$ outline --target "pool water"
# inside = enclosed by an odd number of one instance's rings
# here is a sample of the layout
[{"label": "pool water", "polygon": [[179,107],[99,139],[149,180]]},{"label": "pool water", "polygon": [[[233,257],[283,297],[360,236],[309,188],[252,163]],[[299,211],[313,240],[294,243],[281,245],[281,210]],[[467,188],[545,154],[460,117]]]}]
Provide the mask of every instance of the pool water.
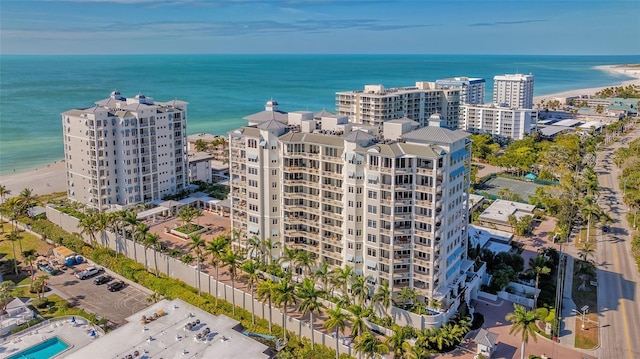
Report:
[{"label": "pool water", "polygon": [[54,337],[45,341],[13,355],[6,359],[48,359],[66,350],[70,346],[58,337]]}]

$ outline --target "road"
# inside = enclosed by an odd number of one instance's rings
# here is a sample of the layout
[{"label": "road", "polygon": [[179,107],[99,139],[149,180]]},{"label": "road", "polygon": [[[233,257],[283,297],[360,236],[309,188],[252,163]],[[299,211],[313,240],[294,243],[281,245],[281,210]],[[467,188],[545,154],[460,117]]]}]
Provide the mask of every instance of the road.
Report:
[{"label": "road", "polygon": [[597,154],[597,163],[595,169],[598,174],[600,185],[600,193],[599,204],[614,220],[609,233],[603,233],[597,247],[596,260],[598,264],[598,301],[600,317],[600,346],[598,350],[598,358],[612,358],[629,359],[640,358],[640,301],[638,297],[640,293],[640,277],[634,261],[630,254],[630,244],[631,240],[630,229],[625,218],[627,207],[622,201],[622,192],[619,188],[617,177],[620,171],[613,162],[613,151],[628,143],[631,139],[640,137],[640,127],[636,126],[635,130]]}]

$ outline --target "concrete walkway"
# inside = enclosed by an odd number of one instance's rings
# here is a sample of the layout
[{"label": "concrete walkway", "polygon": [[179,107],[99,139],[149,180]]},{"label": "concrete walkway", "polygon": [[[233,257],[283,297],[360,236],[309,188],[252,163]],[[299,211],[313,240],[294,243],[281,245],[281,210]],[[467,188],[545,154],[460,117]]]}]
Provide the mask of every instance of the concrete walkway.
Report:
[{"label": "concrete walkway", "polygon": [[572,298],[573,274],[575,261],[573,257],[565,254],[566,260],[565,278],[562,302],[562,320],[560,337],[559,338],[560,344],[569,347],[574,347],[575,342],[576,315],[571,311],[577,308]]}]

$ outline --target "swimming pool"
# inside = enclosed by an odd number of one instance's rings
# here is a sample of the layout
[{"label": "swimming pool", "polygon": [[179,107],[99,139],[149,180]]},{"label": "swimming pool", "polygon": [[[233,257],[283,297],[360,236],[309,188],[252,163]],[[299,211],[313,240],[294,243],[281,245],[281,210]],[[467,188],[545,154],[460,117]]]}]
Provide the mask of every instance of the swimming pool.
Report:
[{"label": "swimming pool", "polygon": [[48,359],[64,351],[69,348],[69,345],[58,337],[54,337],[31,347],[27,349],[15,354],[6,359],[22,359],[26,358],[31,359]]}]

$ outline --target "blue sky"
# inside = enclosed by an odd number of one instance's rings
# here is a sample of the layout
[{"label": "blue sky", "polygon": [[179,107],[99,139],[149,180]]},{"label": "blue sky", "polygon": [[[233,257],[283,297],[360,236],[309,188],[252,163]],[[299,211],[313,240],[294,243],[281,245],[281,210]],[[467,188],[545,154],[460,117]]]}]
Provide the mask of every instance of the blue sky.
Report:
[{"label": "blue sky", "polygon": [[81,0],[62,1],[54,0],[3,0],[0,4],[0,54],[7,54],[255,54],[271,53],[426,54],[594,54],[601,55],[640,54],[640,0],[609,0],[601,1],[509,0],[495,1],[473,0],[415,0],[411,1],[308,0]]}]

